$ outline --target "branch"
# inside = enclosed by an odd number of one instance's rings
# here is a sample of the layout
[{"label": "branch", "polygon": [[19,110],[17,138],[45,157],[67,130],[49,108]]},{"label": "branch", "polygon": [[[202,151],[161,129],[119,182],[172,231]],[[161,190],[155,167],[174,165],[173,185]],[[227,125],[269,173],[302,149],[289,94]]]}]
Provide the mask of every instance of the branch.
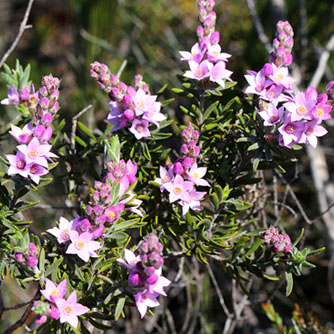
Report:
[{"label": "branch", "polygon": [[334,50],[334,34],[333,34],[327,43],[327,44],[324,50],[321,54],[318,64],[317,68],[312,78],[309,86],[315,87],[316,88],[320,82],[325,72],[328,61],[330,56],[330,52]]},{"label": "branch", "polygon": [[92,108],[92,105],[89,105],[82,110],[76,115],[73,117],[72,122],[71,141],[70,139],[71,144],[71,148],[74,153],[75,153],[75,136],[77,125],[77,119],[81,116],[86,112]]},{"label": "branch", "polygon": [[32,311],[31,308],[32,310],[34,300],[35,300],[39,299],[40,295],[39,289],[38,289],[34,297],[29,303],[28,307],[27,308],[19,320],[9,327],[7,329],[4,333],[5,334],[9,334],[14,332],[17,328],[22,327],[28,318]]},{"label": "branch", "polygon": [[27,25],[27,23],[30,13],[32,5],[34,1],[35,0],[29,0],[29,2],[25,12],[24,17],[20,25],[19,31],[14,41],[10,47],[4,55],[0,61],[0,69],[6,61],[7,59],[14,50],[16,47],[25,30],[30,28],[32,27],[31,25]]},{"label": "branch", "polygon": [[264,30],[261,22],[256,10],[256,8],[253,0],[247,0],[247,5],[249,9],[251,15],[256,29],[260,40],[269,54],[270,53],[272,52],[272,47],[270,43],[269,42],[268,38],[264,32]]}]

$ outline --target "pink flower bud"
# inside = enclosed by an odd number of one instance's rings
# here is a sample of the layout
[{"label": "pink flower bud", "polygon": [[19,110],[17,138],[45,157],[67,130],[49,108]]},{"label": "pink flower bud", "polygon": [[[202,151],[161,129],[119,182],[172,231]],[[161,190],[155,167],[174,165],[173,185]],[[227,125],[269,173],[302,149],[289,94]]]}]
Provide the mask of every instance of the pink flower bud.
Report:
[{"label": "pink flower bud", "polygon": [[131,120],[133,119],[135,115],[134,111],[130,109],[126,109],[124,112],[124,116],[127,120]]},{"label": "pink flower bud", "polygon": [[291,64],[293,60],[293,58],[291,54],[289,54],[284,57],[284,62],[285,66],[287,66],[291,65]]},{"label": "pink flower bud", "polygon": [[52,136],[53,131],[52,127],[46,127],[45,131],[41,139],[41,140],[46,142],[49,141],[49,140]]},{"label": "pink flower bud", "polygon": [[127,94],[125,94],[123,98],[123,101],[125,105],[131,105],[132,103],[132,99],[131,95]]},{"label": "pink flower bud", "polygon": [[183,166],[186,168],[190,168],[193,164],[193,162],[191,158],[190,157],[186,157],[183,161]]},{"label": "pink flower bud", "polygon": [[17,261],[21,263],[24,262],[25,259],[23,253],[15,253],[15,258]]},{"label": "pink flower bud", "polygon": [[189,151],[188,146],[186,144],[182,144],[181,149],[181,153],[183,154],[187,154]]},{"label": "pink flower bud", "polygon": [[284,248],[284,252],[287,253],[293,252],[291,251],[293,250],[291,245],[286,245]]},{"label": "pink flower bud", "polygon": [[51,318],[56,320],[59,319],[60,315],[60,312],[57,307],[53,306],[52,307],[52,308],[50,312],[49,311],[49,315]]},{"label": "pink flower bud", "polygon": [[123,94],[126,93],[127,89],[127,86],[124,82],[120,81],[118,85],[118,86],[120,90]]},{"label": "pink flower bud", "polygon": [[141,244],[140,250],[145,253],[149,252],[148,251],[148,243],[149,242],[145,241]]},{"label": "pink flower bud", "polygon": [[47,114],[43,115],[42,119],[42,123],[45,125],[50,125],[53,119],[53,116],[49,113],[45,113]]},{"label": "pink flower bud", "polygon": [[30,255],[32,256],[36,256],[38,254],[38,250],[37,246],[33,243],[29,243],[29,245],[28,250]]},{"label": "pink flower bud", "polygon": [[156,274],[154,274],[149,276],[145,279],[145,282],[148,284],[155,284],[159,278],[160,277]]},{"label": "pink flower bud", "polygon": [[136,89],[134,87],[130,86],[128,86],[127,89],[127,94],[129,94],[131,96],[135,96],[136,94]]},{"label": "pink flower bud", "polygon": [[93,230],[92,234],[95,239],[100,237],[103,234],[104,230],[104,226],[101,224],[100,226],[99,224],[97,228]]},{"label": "pink flower bud", "polygon": [[182,174],[184,170],[182,164],[180,162],[176,162],[174,165],[174,173],[177,174]]},{"label": "pink flower bud", "polygon": [[106,220],[106,216],[103,214],[97,217],[96,218],[96,223],[100,225],[100,224],[104,224]]},{"label": "pink flower bud", "polygon": [[130,285],[134,286],[138,286],[141,282],[141,278],[139,273],[137,272],[131,272],[129,275],[128,280]]},{"label": "pink flower bud", "polygon": [[198,26],[196,31],[198,38],[202,38],[204,35],[204,30],[202,26]]},{"label": "pink flower bud", "polygon": [[45,127],[42,125],[38,125],[34,130],[34,135],[39,139],[41,139],[43,136],[45,132]]},{"label": "pink flower bud", "polygon": [[27,261],[27,265],[30,267],[35,267],[38,263],[38,259],[36,257],[30,256],[29,256]]},{"label": "pink flower bud", "polygon": [[193,149],[193,156],[195,156],[195,157],[199,155],[200,153],[200,148],[201,147],[197,146]]},{"label": "pink flower bud", "polygon": [[43,315],[42,316],[38,315],[39,316],[36,316],[35,322],[40,325],[46,322],[47,320],[47,316]]},{"label": "pink flower bud", "polygon": [[272,74],[273,72],[273,68],[271,64],[270,63],[266,63],[263,68],[262,71],[263,69],[263,74],[266,76],[268,76]]},{"label": "pink flower bud", "polygon": [[150,267],[145,267],[144,271],[147,276],[150,276],[154,274],[155,272],[155,268],[152,266],[148,266]]}]

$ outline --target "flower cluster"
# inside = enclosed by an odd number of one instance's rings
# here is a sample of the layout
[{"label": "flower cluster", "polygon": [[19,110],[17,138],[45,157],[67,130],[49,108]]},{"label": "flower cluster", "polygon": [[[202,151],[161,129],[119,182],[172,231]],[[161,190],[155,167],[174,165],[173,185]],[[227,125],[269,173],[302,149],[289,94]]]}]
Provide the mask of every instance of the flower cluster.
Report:
[{"label": "flower cluster", "polygon": [[33,243],[29,243],[28,249],[27,252],[24,253],[18,252],[15,253],[15,260],[22,264],[31,267],[36,267],[38,263],[38,250],[37,246]]},{"label": "flower cluster", "polygon": [[36,301],[33,306],[33,311],[37,313],[36,323],[40,324],[44,323],[47,319],[48,316],[53,319],[57,320],[59,319],[61,323],[67,322],[76,329],[78,326],[78,316],[82,315],[88,312],[89,308],[77,302],[77,295],[75,290],[70,294],[66,301],[64,297],[67,291],[66,285],[67,283],[65,279],[58,284],[58,287],[55,283],[48,279],[46,279],[45,289],[40,291],[47,301],[46,302],[40,301]]},{"label": "flower cluster", "polygon": [[316,147],[318,141],[317,137],[325,135],[328,131],[320,125],[323,120],[327,120],[331,118],[330,114],[332,106],[326,93],[318,94],[315,88],[310,87],[304,92],[293,93],[291,84],[296,80],[289,76],[289,72],[287,67],[292,61],[291,51],[293,44],[293,31],[291,25],[287,22],[279,21],[277,25],[277,37],[274,41],[274,51],[270,56],[270,63],[266,63],[259,72],[249,71],[245,77],[249,86],[246,88],[245,93],[258,95],[260,102],[259,104],[260,110],[259,114],[264,121],[263,125],[271,128],[270,137],[278,130],[279,136],[278,140],[280,145],[291,148],[295,144],[306,144]]},{"label": "flower cluster", "polygon": [[161,253],[163,249],[163,245],[158,240],[157,235],[151,234],[142,244],[139,251],[140,255],[136,257],[132,251],[125,249],[124,252],[125,262],[122,258],[116,260],[130,270],[128,278],[129,285],[131,286],[135,294],[136,306],[142,318],[145,316],[148,307],[152,308],[160,305],[156,298],[160,295],[166,295],[164,288],[171,283],[168,279],[162,276],[162,270],[163,260]]},{"label": "flower cluster", "polygon": [[48,173],[48,161],[53,161],[50,159],[58,157],[50,151],[52,145],[47,144],[52,135],[52,128],[50,125],[55,115],[59,108],[58,101],[60,80],[50,75],[42,78],[42,86],[38,92],[33,94],[39,102],[35,105],[33,113],[33,123],[26,124],[22,129],[12,124],[10,133],[17,141],[20,145],[17,146],[17,151],[16,155],[5,155],[10,164],[8,171],[8,175],[13,175],[18,174],[24,177],[32,179],[37,185],[40,180],[40,176],[44,175]]},{"label": "flower cluster", "polygon": [[187,61],[191,70],[185,72],[184,76],[193,79],[201,81],[209,81],[214,82],[225,88],[225,80],[231,80],[230,77],[232,72],[226,69],[226,64],[227,60],[230,56],[229,54],[221,52],[221,48],[219,44],[220,36],[218,31],[215,31],[216,13],[212,10],[215,3],[215,0],[198,0],[199,14],[199,22],[200,24],[197,29],[198,42],[192,47],[191,52],[184,51],[180,51],[181,57],[182,55],[181,61]]},{"label": "flower cluster", "polygon": [[109,94],[110,100],[109,106],[111,110],[108,116],[108,121],[115,126],[111,130],[112,132],[125,127],[130,127],[129,131],[138,139],[151,136],[149,128],[149,124],[152,123],[158,128],[160,122],[166,119],[166,116],[160,112],[161,107],[161,103],[156,101],[157,96],[150,94],[148,86],[142,79],[141,75],[137,75],[135,79],[135,87],[131,86],[127,86],[124,82],[120,81],[116,75],[111,74],[110,69],[104,64],[95,61],[95,62],[91,64],[91,69],[90,73],[93,78],[97,80],[98,85],[107,93]]},{"label": "flower cluster", "polygon": [[[66,251],[67,254],[76,254],[87,263],[90,257],[97,257],[95,251],[101,248],[100,243],[93,240],[100,237],[104,232],[105,228],[117,221],[124,209],[126,203],[131,205],[130,210],[138,214],[142,215],[138,208],[142,201],[134,199],[135,195],[129,188],[136,180],[137,165],[130,161],[119,160],[121,161],[111,161],[107,163],[108,173],[104,182],[96,181],[95,187],[92,191],[89,203],[86,207],[86,215],[78,217],[71,221],[69,221],[62,216],[59,220],[59,226],[48,230],[49,233],[55,236],[59,244],[67,243],[68,247]],[[113,192],[115,187],[119,187],[118,193]]]},{"label": "flower cluster", "polygon": [[263,244],[267,246],[272,252],[282,252],[287,254],[291,252],[292,251],[292,247],[290,237],[286,234],[280,234],[278,230],[275,227],[271,226],[265,231],[260,232],[260,235],[264,240]]},{"label": "flower cluster", "polygon": [[181,156],[174,164],[168,163],[168,170],[160,165],[160,177],[154,181],[161,185],[160,189],[162,192],[166,189],[169,193],[169,201],[172,203],[177,201],[182,207],[182,215],[184,215],[188,212],[190,208],[194,210],[201,210],[200,200],[201,200],[207,192],[198,192],[195,186],[210,186],[208,182],[203,179],[207,169],[206,167],[198,167],[197,162],[196,162],[200,152],[200,148],[197,143],[199,136],[199,132],[190,125],[182,132]]},{"label": "flower cluster", "polygon": [[22,105],[28,109],[31,114],[33,114],[38,103],[40,99],[39,94],[40,93],[36,92],[33,84],[31,84],[31,85],[18,91],[18,88],[14,85],[13,84],[11,88],[8,88],[7,93],[7,98],[3,99],[0,103],[4,105],[10,105],[15,106]]},{"label": "flower cluster", "polygon": [[289,66],[292,62],[293,58],[291,54],[292,49],[294,44],[293,38],[294,34],[293,30],[289,22],[285,21],[278,21],[277,26],[277,35],[273,42],[274,49],[269,58],[271,63],[274,63],[277,67],[284,66]]}]

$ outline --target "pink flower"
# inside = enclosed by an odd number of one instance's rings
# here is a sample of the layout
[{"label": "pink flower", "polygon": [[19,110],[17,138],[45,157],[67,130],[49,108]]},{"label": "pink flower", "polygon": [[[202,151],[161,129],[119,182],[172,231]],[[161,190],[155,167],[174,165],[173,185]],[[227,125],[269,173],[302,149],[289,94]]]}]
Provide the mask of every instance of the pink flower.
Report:
[{"label": "pink flower", "polygon": [[268,110],[266,110],[259,112],[259,114],[265,122],[263,124],[266,126],[271,126],[278,123],[282,120],[284,111],[284,107],[281,107],[277,109],[275,105],[272,103],[270,103],[267,109]]},{"label": "pink flower", "polygon": [[296,122],[292,122],[290,116],[286,116],[284,123],[278,130],[280,132],[283,145],[289,147],[294,144],[294,143],[299,142],[302,137],[304,129],[304,123]]},{"label": "pink flower", "polygon": [[27,165],[26,159],[24,154],[19,151],[18,151],[16,155],[6,155],[6,157],[10,164],[8,171],[8,175],[13,175],[18,174],[24,177],[28,177],[29,171],[29,165]]},{"label": "pink flower", "polygon": [[187,201],[183,201],[181,202],[182,208],[182,215],[185,216],[187,212],[188,212],[190,208],[193,210],[200,211],[201,209],[201,207],[200,200],[205,196],[206,192],[189,191],[189,200]]},{"label": "pink flower", "polygon": [[186,71],[184,75],[184,76],[189,78],[191,79],[202,80],[207,78],[210,76],[210,72],[213,66],[214,65],[207,60],[205,60],[200,63],[197,63],[193,61],[189,61],[189,63],[190,71]]},{"label": "pink flower", "polygon": [[325,103],[319,103],[313,108],[312,113],[314,119],[319,120],[327,120],[331,119],[331,117],[330,113],[333,107]]},{"label": "pink flower", "polygon": [[70,231],[69,233],[71,242],[72,242],[69,246],[66,251],[67,254],[77,254],[83,261],[88,262],[90,256],[91,257],[98,257],[98,256],[95,252],[95,250],[102,248],[101,247],[100,243],[96,241],[92,241],[93,236],[90,232],[85,232],[79,235],[80,234],[76,231]]},{"label": "pink flower", "polygon": [[81,304],[77,303],[77,296],[76,291],[73,291],[67,300],[63,299],[56,299],[55,302],[57,307],[60,312],[60,322],[62,323],[66,322],[68,323],[75,328],[77,328],[78,324],[78,316],[79,316],[88,312],[89,308]]},{"label": "pink flower", "polygon": [[14,106],[19,104],[20,100],[19,94],[15,85],[12,85],[12,88],[8,88],[7,92],[8,98],[6,98],[0,101],[1,104],[8,105],[14,105]]},{"label": "pink flower", "polygon": [[40,144],[40,143],[37,138],[33,138],[28,145],[21,145],[17,146],[17,149],[25,155],[27,163],[36,163],[42,166],[47,168],[48,167],[47,158],[56,157],[58,157],[56,155],[50,152],[52,145],[44,144]]},{"label": "pink flower", "polygon": [[232,73],[231,71],[227,70],[226,71],[226,67],[225,62],[221,61],[214,65],[210,71],[210,78],[209,76],[210,81],[218,83],[218,84],[224,88],[225,87],[225,83],[224,79],[230,80],[231,81],[230,77]]},{"label": "pink flower", "polygon": [[37,184],[39,184],[40,178],[40,176],[44,175],[48,173],[48,170],[40,165],[35,163],[31,164],[29,164],[28,176]]},{"label": "pink flower", "polygon": [[74,229],[73,222],[74,221],[69,222],[66,218],[62,217],[60,217],[59,222],[59,227],[55,227],[51,229],[48,229],[47,232],[53,235],[57,238],[58,243],[64,243],[70,240],[70,234],[69,236],[70,231]]},{"label": "pink flower", "polygon": [[129,130],[129,131],[133,133],[138,140],[144,137],[148,137],[151,135],[149,130],[148,127],[149,122],[146,120],[142,120],[134,119],[132,126]]},{"label": "pink flower", "polygon": [[121,258],[118,258],[116,261],[126,267],[127,269],[134,270],[136,269],[136,264],[141,261],[140,258],[140,256],[135,256],[135,254],[131,251],[127,249],[124,249],[124,253],[125,261]]},{"label": "pink flower", "polygon": [[286,67],[278,67],[274,64],[272,64],[273,72],[269,77],[276,85],[278,85],[282,86],[286,89],[291,89],[291,85],[295,80],[295,79],[289,76],[288,68]]},{"label": "pink flower", "polygon": [[137,116],[144,114],[146,112],[155,112],[156,108],[155,103],[157,96],[153,96],[145,93],[143,89],[138,89],[137,93],[136,94],[133,98],[133,102],[135,107],[135,112]]},{"label": "pink flower", "polygon": [[323,127],[319,125],[319,121],[318,120],[314,120],[306,124],[302,139],[301,140],[302,143],[305,143],[314,147],[314,149],[317,145],[318,141],[317,137],[324,136],[328,131]]},{"label": "pink flower", "polygon": [[191,50],[191,52],[183,51],[179,51],[179,52],[181,55],[182,56],[181,61],[193,61],[198,63],[202,60],[203,56],[203,53],[197,42],[196,44],[194,44]]},{"label": "pink flower", "polygon": [[171,182],[174,178],[173,167],[169,168],[168,171],[164,168],[165,167],[160,166],[160,178],[157,178],[155,181],[155,182],[160,184],[161,185],[160,190],[161,192],[165,189],[164,184],[167,183]]},{"label": "pink flower", "polygon": [[40,290],[41,294],[49,301],[54,303],[56,299],[62,299],[65,295],[67,291],[66,284],[66,279],[65,279],[58,284],[58,287],[55,283],[48,279],[46,279],[46,283],[45,288],[44,290]]},{"label": "pink flower", "polygon": [[307,120],[311,120],[313,119],[312,110],[316,103],[316,99],[307,99],[306,95],[302,92],[298,92],[295,97],[294,101],[285,103],[284,106],[291,114],[291,120],[293,121],[297,121],[305,119]]},{"label": "pink flower", "polygon": [[202,186],[206,186],[210,187],[210,185],[206,180],[202,179],[206,173],[207,169],[206,167],[201,167],[199,168],[196,163],[195,163],[187,173],[188,176],[191,181],[196,185]]},{"label": "pink flower", "polygon": [[160,304],[157,300],[157,296],[158,298],[159,294],[155,292],[150,292],[150,291],[146,289],[138,292],[135,296],[136,306],[140,314],[141,318],[145,318],[144,317],[147,311],[148,307],[152,308],[160,305]]},{"label": "pink flower", "polygon": [[207,53],[208,55],[208,59],[213,62],[216,62],[221,61],[226,62],[229,57],[231,57],[231,55],[227,53],[221,53],[221,48],[219,44],[217,44],[209,46]]},{"label": "pink flower", "polygon": [[11,127],[11,131],[8,132],[20,143],[23,144],[28,144],[32,138],[33,133],[34,129],[31,123],[27,123],[22,129],[12,124]]},{"label": "pink flower", "polygon": [[189,200],[189,196],[188,191],[192,189],[194,185],[192,182],[186,181],[179,175],[176,175],[175,179],[171,182],[167,183],[164,184],[164,186],[169,192],[169,199],[170,203],[172,203],[178,200],[183,200],[187,201]]}]

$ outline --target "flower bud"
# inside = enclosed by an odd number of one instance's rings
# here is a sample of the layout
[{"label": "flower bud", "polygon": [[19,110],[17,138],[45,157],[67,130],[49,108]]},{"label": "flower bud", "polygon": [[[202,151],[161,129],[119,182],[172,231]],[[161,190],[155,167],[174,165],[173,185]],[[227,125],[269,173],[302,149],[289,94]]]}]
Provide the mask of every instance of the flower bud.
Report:
[{"label": "flower bud", "polygon": [[183,166],[186,168],[190,168],[193,164],[193,162],[191,158],[190,157],[186,157],[183,161]]},{"label": "flower bud", "polygon": [[33,243],[29,243],[28,251],[31,256],[36,256],[38,254],[38,250],[37,246]]},{"label": "flower bud", "polygon": [[154,274],[149,276],[145,279],[145,282],[148,284],[155,284],[159,278],[160,277],[156,274]]},{"label": "flower bud", "polygon": [[145,267],[144,270],[145,274],[148,276],[150,276],[154,274],[156,269],[154,268],[156,267],[150,266],[149,267]]},{"label": "flower bud", "polygon": [[15,258],[17,261],[21,263],[24,262],[25,259],[23,253],[15,253]]},{"label": "flower bud", "polygon": [[174,165],[174,173],[177,174],[182,174],[184,170],[182,164],[180,162],[176,162]]},{"label": "flower bud", "polygon": [[35,320],[36,324],[40,325],[46,322],[47,320],[47,316],[43,315],[38,315]]},{"label": "flower bud", "polygon": [[27,265],[30,267],[34,267],[37,266],[38,262],[38,259],[36,257],[30,256],[29,256],[27,261]]},{"label": "flower bud", "polygon": [[49,315],[51,318],[56,320],[59,319],[60,315],[60,312],[58,308],[54,306],[52,306],[51,311],[50,310]]},{"label": "flower bud", "polygon": [[262,70],[264,75],[267,76],[271,75],[273,73],[273,69],[272,64],[268,63],[266,63],[263,68]]},{"label": "flower bud", "polygon": [[131,272],[129,275],[128,280],[129,284],[133,286],[138,286],[141,282],[141,278],[139,273],[135,271],[136,272]]},{"label": "flower bud", "polygon": [[131,120],[133,119],[135,115],[134,111],[130,109],[126,109],[124,112],[124,115],[127,120]]}]

